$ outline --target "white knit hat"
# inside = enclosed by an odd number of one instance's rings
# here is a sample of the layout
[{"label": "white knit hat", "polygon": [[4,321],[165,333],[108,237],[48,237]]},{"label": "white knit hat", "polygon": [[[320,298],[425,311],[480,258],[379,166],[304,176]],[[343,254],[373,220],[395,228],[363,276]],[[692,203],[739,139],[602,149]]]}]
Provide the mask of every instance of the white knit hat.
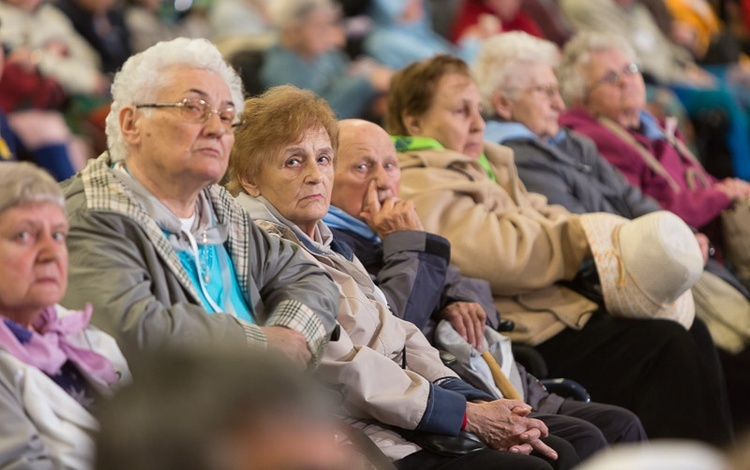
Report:
[{"label": "white knit hat", "polygon": [[695,306],[690,289],[700,276],[704,264],[699,245],[690,228],[675,214],[665,211],[658,211],[629,221],[619,216],[602,213],[585,214],[581,216],[581,222],[591,248],[599,276],[606,308],[611,315],[633,318],[659,318],[675,320],[689,330],[695,315]]}]

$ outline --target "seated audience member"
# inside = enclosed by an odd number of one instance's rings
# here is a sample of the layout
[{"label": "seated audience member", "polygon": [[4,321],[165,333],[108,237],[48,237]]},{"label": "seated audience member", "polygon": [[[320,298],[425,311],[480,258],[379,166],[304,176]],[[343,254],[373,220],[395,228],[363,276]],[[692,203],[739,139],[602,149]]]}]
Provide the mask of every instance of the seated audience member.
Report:
[{"label": "seated audience member", "polygon": [[570,108],[560,116],[560,124],[591,138],[596,145],[599,153],[620,171],[631,184],[640,188],[644,194],[657,200],[662,207],[677,214],[691,226],[706,233],[717,246],[721,246],[721,236],[714,225],[722,211],[732,206],[733,202],[745,200],[750,196],[750,183],[732,178],[718,180],[707,173],[668,122],[660,122],[645,110],[644,80],[636,64],[637,59],[631,48],[612,36],[589,33],[576,36],[565,48],[558,72],[562,96]]},{"label": "seated audience member", "polygon": [[367,13],[372,18],[374,25],[363,44],[365,53],[394,70],[401,68],[416,60],[421,60],[439,53],[453,53],[472,63],[478,50],[481,39],[497,32],[496,23],[487,24],[487,29],[479,28],[471,35],[467,35],[455,46],[436,32],[432,27],[431,20],[430,2],[426,0],[372,0]]},{"label": "seated audience member", "polygon": [[211,3],[207,17],[212,29],[211,38],[213,42],[220,43],[225,40],[262,36],[275,33],[267,10],[272,0],[220,0]]},{"label": "seated audience member", "polygon": [[6,62],[15,62],[27,69],[36,70],[43,76],[56,80],[67,95],[86,95],[97,96],[106,95],[110,82],[100,70],[101,62],[95,50],[83,37],[79,35],[69,20],[53,3],[40,1],[2,0],[0,4],[0,20],[2,24],[0,31],[0,40],[8,50]]},{"label": "seated audience member", "polygon": [[[328,104],[311,92],[290,86],[274,87],[260,96],[246,101],[242,124],[236,129],[237,141],[231,156],[229,187],[257,223],[269,232],[298,244],[310,260],[314,260],[334,278],[340,290],[338,320],[343,330],[338,341],[329,343],[318,370],[321,379],[342,392],[342,414],[355,426],[361,428],[400,469],[463,468],[549,468],[549,463],[528,454],[533,450],[550,459],[557,459],[556,468],[567,468],[579,459],[567,442],[549,434],[543,421],[528,417],[531,408],[520,400],[492,400],[491,396],[465,383],[443,364],[437,352],[415,325],[397,318],[389,310],[385,298],[347,246],[336,241],[322,219],[329,208],[339,127]],[[437,454],[420,437],[427,433],[440,436],[458,436],[462,429],[475,434],[488,445],[486,449],[460,456],[448,457]]]},{"label": "seated audience member", "polygon": [[65,243],[68,227],[62,193],[54,180],[38,167],[25,163],[6,163],[0,167],[0,318],[0,446],[0,468],[52,468],[83,469],[92,468],[94,457],[94,435],[99,427],[91,411],[117,387],[130,379],[128,367],[114,339],[108,335],[88,325],[92,310],[70,311],[58,305],[66,289],[67,281],[68,255]]},{"label": "seated audience member", "polygon": [[365,470],[350,447],[337,444],[335,436],[336,429],[318,384],[278,358],[263,354],[249,355],[240,349],[193,348],[186,350],[168,350],[137,355],[130,363],[136,380],[97,410],[102,428],[96,439],[97,449],[96,468],[102,470],[238,470],[247,469],[280,470]]},{"label": "seated audience member", "polygon": [[[554,44],[520,33],[508,33],[488,39],[480,51],[475,70],[479,90],[488,120],[484,135],[486,140],[509,146],[514,152],[514,159],[520,177],[528,191],[544,194],[550,203],[562,205],[573,213],[608,212],[632,219],[661,209],[657,201],[643,194],[639,188],[628,183],[621,173],[599,154],[595,144],[582,135],[558,125],[558,117],[565,107],[558,90],[558,83],[553,68],[558,64],[560,54]],[[739,368],[731,364],[749,363],[750,351],[745,346],[750,339],[750,303],[745,296],[746,291],[735,277],[715,259],[709,259],[705,271],[693,289],[697,316],[705,322],[719,350],[729,385],[732,408],[735,424],[750,420],[745,398],[749,392],[747,384],[737,390],[741,382],[747,382],[746,366]],[[701,233],[696,235],[707,259],[709,246],[707,237]]]},{"label": "seated audience member", "polygon": [[560,7],[581,33],[604,33],[616,36],[621,46],[632,48],[640,61],[637,66],[657,84],[667,86],[675,91],[692,118],[708,111],[720,111],[728,120],[725,142],[731,153],[734,175],[743,179],[750,179],[750,139],[747,134],[750,129],[750,88],[743,83],[731,80],[724,69],[714,74],[697,65],[687,50],[673,43],[663,34],[649,10],[637,0],[560,0]]},{"label": "seated audience member", "polygon": [[115,77],[112,90],[114,100],[107,122],[109,152],[90,162],[86,169],[63,185],[71,226],[68,244],[71,254],[70,286],[64,304],[77,308],[90,301],[97,310],[92,321],[117,338],[126,355],[137,349],[150,349],[175,344],[221,343],[263,348],[284,353],[301,366],[319,357],[332,331],[337,310],[335,286],[327,274],[300,255],[297,247],[267,235],[254,224],[222,187],[216,185],[226,171],[230,150],[234,141],[233,126],[239,118],[234,106],[242,102],[242,85],[235,71],[225,63],[217,49],[207,40],[182,38],[160,43],[130,58]]},{"label": "seated audience member", "polygon": [[101,66],[100,70],[108,75],[117,72],[131,54],[130,41],[130,33],[125,23],[122,7],[113,0],[58,0],[52,3],[67,16],[77,32],[96,52],[99,57]]},{"label": "seated audience member", "polygon": [[[508,335],[515,340],[535,347],[544,357],[552,375],[571,378],[582,383],[598,401],[626,407],[638,415],[650,437],[687,437],[721,444],[732,437],[724,386],[714,346],[703,324],[696,319],[689,332],[673,322],[637,320],[613,316],[582,295],[558,282],[571,280],[591,263],[592,254],[601,250],[601,240],[611,240],[602,227],[601,237],[595,237],[590,225],[611,216],[573,215],[560,206],[549,206],[542,195],[527,192],[517,175],[510,149],[483,140],[485,125],[480,113],[481,98],[467,65],[455,57],[438,56],[409,66],[394,75],[388,99],[387,129],[394,137],[401,169],[401,197],[413,201],[426,231],[440,234],[451,242],[451,259],[464,275],[489,280],[496,305],[505,318],[515,321],[516,329]],[[679,243],[694,244],[698,276],[702,262],[695,238],[688,232]],[[666,281],[665,266],[660,260],[661,279]],[[676,395],[674,387],[682,383]]]},{"label": "seated audience member", "polygon": [[205,9],[196,5],[186,12],[180,12],[180,16],[170,19],[163,14],[163,0],[128,0],[123,9],[124,22],[129,33],[130,47],[134,53],[140,52],[160,41],[170,40],[179,37],[186,37],[197,38],[209,36],[210,28],[206,18]]},{"label": "seated audience member", "polygon": [[[415,324],[434,345],[433,332],[436,321],[447,320],[476,351],[484,351],[485,324],[496,329],[500,320],[487,281],[462,277],[456,268],[450,265],[450,246],[444,238],[424,231],[411,201],[403,201],[398,198],[400,179],[396,150],[388,134],[379,126],[370,122],[357,120],[340,121],[339,148],[329,211],[324,220],[337,240],[347,242],[386,297],[391,311],[396,315]],[[645,434],[637,418],[627,411],[610,405],[564,400],[545,391],[536,379],[518,365],[524,401],[545,416],[534,416],[543,420],[553,434],[572,442],[582,460],[610,443],[645,439]],[[588,428],[588,435],[577,428],[574,435],[567,432],[577,426]],[[499,362],[505,364],[513,355],[508,351]],[[581,420],[594,424],[598,429],[582,424]],[[570,422],[567,417],[580,418]]]},{"label": "seated audience member", "polygon": [[483,22],[490,21],[496,22],[498,27],[497,32],[520,31],[539,37],[543,37],[542,31],[532,18],[521,9],[523,0],[462,0],[451,36],[453,42],[459,41],[465,34],[469,34]]},{"label": "seated audience member", "polygon": [[266,87],[288,84],[311,90],[328,101],[339,118],[363,117],[369,115],[374,103],[387,89],[392,71],[368,60],[350,61],[343,51],[343,31],[339,24],[339,10],[331,0],[277,0],[269,8],[270,15],[280,31],[279,43],[266,50],[260,74],[262,81]]}]

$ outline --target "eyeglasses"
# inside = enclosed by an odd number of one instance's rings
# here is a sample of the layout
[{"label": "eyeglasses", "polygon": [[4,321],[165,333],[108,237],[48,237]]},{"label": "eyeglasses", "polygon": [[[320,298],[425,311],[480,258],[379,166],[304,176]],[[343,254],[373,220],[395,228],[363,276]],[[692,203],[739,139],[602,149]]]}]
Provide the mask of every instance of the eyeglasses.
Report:
[{"label": "eyeglasses", "polygon": [[611,70],[602,77],[594,82],[590,87],[590,90],[602,84],[619,85],[625,77],[633,76],[640,72],[639,66],[635,63],[631,63],[627,65],[619,72]]},{"label": "eyeglasses", "polygon": [[221,109],[214,109],[209,103],[202,99],[194,98],[186,98],[176,103],[147,103],[134,105],[137,108],[179,108],[181,114],[187,121],[197,123],[206,123],[213,113],[218,115],[223,125],[228,132],[233,130],[236,113],[234,106],[229,105]]},{"label": "eyeglasses", "polygon": [[542,93],[551,99],[559,95],[559,88],[554,85],[548,84],[546,85],[536,85],[530,87],[526,90],[537,93]]},{"label": "eyeglasses", "polygon": [[547,98],[552,99],[559,94],[559,89],[556,85],[549,84],[545,85],[536,85],[528,87],[511,87],[504,89],[509,91],[514,90],[519,90],[522,92],[528,92],[541,93],[547,96]]}]

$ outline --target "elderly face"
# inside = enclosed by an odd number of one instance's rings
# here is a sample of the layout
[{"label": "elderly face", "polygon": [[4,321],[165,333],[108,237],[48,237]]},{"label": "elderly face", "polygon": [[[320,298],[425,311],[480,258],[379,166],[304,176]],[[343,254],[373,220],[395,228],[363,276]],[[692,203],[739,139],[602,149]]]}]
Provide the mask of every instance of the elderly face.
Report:
[{"label": "elderly face", "polygon": [[362,209],[365,195],[371,180],[375,182],[380,203],[389,198],[398,196],[401,176],[395,147],[387,133],[380,127],[372,123],[360,122],[353,124],[343,121],[338,134],[340,139],[332,198],[332,204],[358,219]]},{"label": "elderly face", "polygon": [[[189,116],[186,109],[177,107],[141,108],[126,107],[121,114],[121,124],[124,138],[131,148],[127,158],[128,164],[137,166],[140,174],[157,186],[177,183],[182,187],[196,192],[211,184],[217,183],[225,173],[231,148],[234,142],[232,130],[227,128],[227,114],[210,113],[208,120]],[[231,110],[234,115],[234,106],[229,88],[220,76],[207,70],[182,67],[177,67],[165,70],[167,86],[160,90],[154,102],[159,103],[178,103],[187,98],[206,101],[212,110]],[[132,122],[127,120],[123,123],[123,113],[132,113]]]},{"label": "elderly face", "polygon": [[472,79],[462,74],[451,73],[442,77],[438,82],[431,107],[421,116],[407,116],[405,122],[410,135],[428,137],[435,139],[448,149],[460,152],[473,158],[478,158],[483,152],[483,134],[485,127],[484,121],[480,114],[481,108],[480,96],[476,85]]},{"label": "elderly face", "polygon": [[590,62],[584,71],[584,77],[586,84],[587,94],[584,100],[584,106],[592,115],[609,118],[623,125],[628,125],[633,115],[637,115],[644,107],[646,102],[645,86],[642,75],[638,72],[634,72],[633,62],[619,50],[605,50],[592,53]]},{"label": "elderly face", "polygon": [[285,146],[271,162],[262,168],[256,180],[245,184],[245,189],[253,196],[262,195],[285,217],[298,226],[311,237],[314,232],[316,223],[324,217],[329,208],[333,179],[333,148],[328,134],[322,127],[309,130],[302,140]]},{"label": "elderly face", "polygon": [[[516,82],[522,84],[513,90],[517,94],[509,93],[495,96],[496,113],[504,119],[521,123],[537,135],[544,138],[556,135],[559,129],[558,120],[559,115],[564,109],[564,104],[559,93],[557,79],[553,70],[549,65],[541,64],[523,64],[516,69]],[[518,99],[510,99],[516,95]]]},{"label": "elderly face", "polygon": [[342,33],[339,23],[339,17],[338,13],[335,9],[324,7],[319,7],[310,11],[300,25],[295,27],[295,47],[304,55],[314,57],[323,54],[336,47],[340,41],[340,37]]},{"label": "elderly face", "polygon": [[56,204],[44,202],[23,204],[7,210],[0,214],[0,313],[22,325],[28,326],[44,308],[59,302],[66,290],[68,257],[65,241],[68,230],[68,222],[63,210]]}]

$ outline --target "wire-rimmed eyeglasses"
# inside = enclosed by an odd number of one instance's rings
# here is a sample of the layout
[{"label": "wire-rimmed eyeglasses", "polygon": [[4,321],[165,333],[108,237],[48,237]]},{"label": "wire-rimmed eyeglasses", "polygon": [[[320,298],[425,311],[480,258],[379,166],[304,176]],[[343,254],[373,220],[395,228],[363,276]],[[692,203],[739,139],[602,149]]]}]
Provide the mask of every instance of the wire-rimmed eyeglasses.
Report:
[{"label": "wire-rimmed eyeglasses", "polygon": [[640,72],[640,67],[635,63],[630,63],[622,68],[619,72],[614,70],[608,71],[604,76],[593,82],[589,89],[591,90],[603,84],[619,85],[625,77],[633,76]]},{"label": "wire-rimmed eyeglasses", "polygon": [[227,131],[232,131],[235,123],[236,112],[234,106],[228,105],[221,109],[214,109],[209,103],[202,99],[196,98],[185,98],[179,102],[173,103],[146,103],[134,105],[137,108],[179,108],[182,116],[188,121],[196,123],[206,123],[213,113],[219,116],[221,122]]}]

